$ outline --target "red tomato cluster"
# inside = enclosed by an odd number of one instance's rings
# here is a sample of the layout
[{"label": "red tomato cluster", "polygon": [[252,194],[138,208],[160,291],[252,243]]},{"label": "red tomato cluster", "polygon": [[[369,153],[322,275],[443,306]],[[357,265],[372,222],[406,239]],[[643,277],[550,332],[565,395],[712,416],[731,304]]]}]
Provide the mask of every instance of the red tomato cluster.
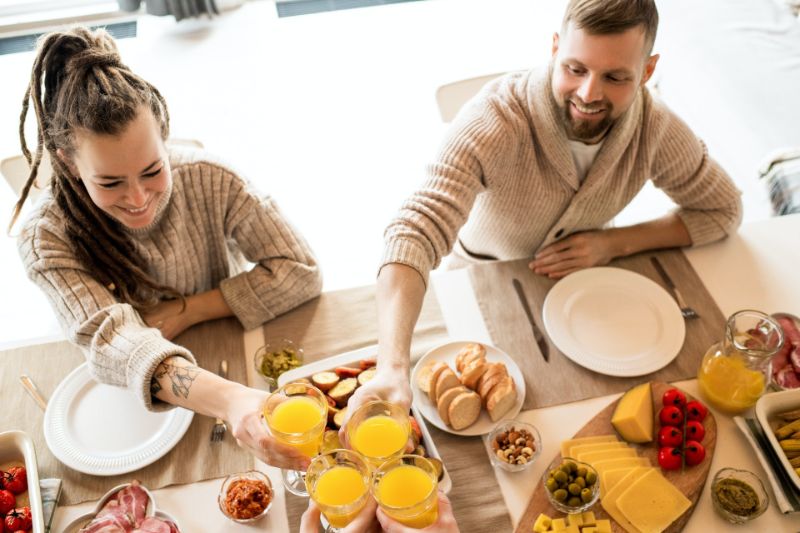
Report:
[{"label": "red tomato cluster", "polygon": [[19,531],[26,532],[32,528],[32,518],[30,509],[28,506],[16,508],[16,497],[24,493],[27,489],[27,473],[25,468],[20,466],[10,468],[5,472],[0,470],[0,517],[2,520],[0,523],[0,531],[15,532]]},{"label": "red tomato cluster", "polygon": [[701,463],[705,457],[705,450],[701,443],[705,435],[705,431],[702,421],[707,416],[707,408],[697,400],[687,402],[684,393],[677,389],[669,389],[663,396],[662,400],[663,406],[659,413],[659,419],[661,426],[658,435],[658,442],[659,448],[658,459],[660,467],[665,470],[673,470],[681,468],[684,464],[694,466]]}]

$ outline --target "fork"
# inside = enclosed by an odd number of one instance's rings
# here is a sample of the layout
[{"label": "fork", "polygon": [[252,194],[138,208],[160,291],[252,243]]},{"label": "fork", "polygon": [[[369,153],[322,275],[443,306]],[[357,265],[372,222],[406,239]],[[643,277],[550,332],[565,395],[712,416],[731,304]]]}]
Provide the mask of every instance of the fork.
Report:
[{"label": "fork", "polygon": [[[210,439],[211,442],[221,442],[224,438],[227,428],[226,424],[221,418],[216,418],[211,434]],[[227,379],[227,361],[223,359],[220,363],[219,374],[223,379]]]},{"label": "fork", "polygon": [[678,304],[681,313],[684,318],[687,319],[699,318],[699,314],[692,308],[687,305],[681,294],[670,277],[666,272],[658,259],[654,256],[650,258],[653,265],[657,272],[674,296]]}]

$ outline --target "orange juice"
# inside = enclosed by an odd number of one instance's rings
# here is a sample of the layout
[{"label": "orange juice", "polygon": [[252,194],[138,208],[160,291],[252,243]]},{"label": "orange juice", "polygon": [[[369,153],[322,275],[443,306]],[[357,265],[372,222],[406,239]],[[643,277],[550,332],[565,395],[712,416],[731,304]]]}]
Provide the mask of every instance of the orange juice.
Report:
[{"label": "orange juice", "polygon": [[735,357],[718,357],[705,359],[698,373],[698,381],[699,387],[705,398],[715,407],[726,412],[734,414],[743,412],[754,405],[763,392],[766,384],[763,373],[749,368],[741,358]]},{"label": "orange juice", "polygon": [[318,453],[321,446],[327,412],[327,408],[323,411],[318,403],[311,398],[300,396],[295,396],[289,398],[278,405],[267,418],[269,425],[279,440],[296,448],[306,456],[313,457]]},{"label": "orange juice", "polygon": [[353,448],[367,458],[386,458],[403,451],[408,439],[408,428],[403,426],[396,420],[389,416],[380,415],[368,418],[362,421],[355,430],[352,439]]},{"label": "orange juice", "polygon": [[331,526],[342,529],[354,519],[366,502],[364,496],[367,491],[367,486],[361,473],[355,469],[348,466],[336,466],[324,472],[316,482],[312,496],[323,511]]},{"label": "orange juice", "polygon": [[430,474],[415,465],[402,465],[391,469],[383,475],[379,482],[377,490],[378,500],[386,513],[396,520],[410,527],[417,528],[424,528],[436,522],[438,515],[438,504],[435,481]]}]

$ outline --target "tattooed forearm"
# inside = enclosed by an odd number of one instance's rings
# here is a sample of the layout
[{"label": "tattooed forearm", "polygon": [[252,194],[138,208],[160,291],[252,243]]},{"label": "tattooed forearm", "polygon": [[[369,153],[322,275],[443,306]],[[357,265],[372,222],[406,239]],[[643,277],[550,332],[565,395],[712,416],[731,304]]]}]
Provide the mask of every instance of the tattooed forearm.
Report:
[{"label": "tattooed forearm", "polygon": [[159,366],[155,373],[151,382],[151,394],[155,394],[162,390],[162,386],[159,380],[166,376],[170,379],[172,392],[177,397],[188,398],[190,389],[194,381],[200,372],[199,368],[193,365],[181,366],[164,361]]}]

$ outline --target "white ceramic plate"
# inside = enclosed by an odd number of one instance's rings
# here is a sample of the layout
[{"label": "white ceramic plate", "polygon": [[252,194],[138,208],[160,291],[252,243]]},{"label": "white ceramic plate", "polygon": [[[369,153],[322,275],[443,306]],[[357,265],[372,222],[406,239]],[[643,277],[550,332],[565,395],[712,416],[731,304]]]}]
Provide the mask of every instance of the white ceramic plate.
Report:
[{"label": "white ceramic plate", "polygon": [[776,418],[779,413],[795,410],[800,408],[800,389],[794,389],[780,392],[765,394],[757,401],[755,408],[756,417],[788,476],[793,482],[799,491],[800,489],[800,478],[797,474],[786,456],[772,430],[769,422]]},{"label": "white ceramic plate", "polygon": [[549,337],[562,353],[579,365],[602,374],[627,377],[645,375],[661,369],[674,359],[682,347],[685,335],[685,323],[677,305],[667,292],[653,281],[639,274],[617,268],[602,267],[582,270],[569,275],[554,285],[545,298],[543,309],[543,321]]},{"label": "white ceramic plate", "polygon": [[91,376],[86,362],[68,375],[59,385],[49,401],[44,419],[44,435],[48,446],[56,458],[71,468],[84,473],[103,476],[115,475],[134,471],[152,463],[163,456],[178,443],[188,429],[193,417],[193,412],[180,408],[158,413],[147,411],[132,392],[126,389],[98,383]]},{"label": "white ceramic plate", "polygon": [[[279,376],[278,381],[279,386],[301,378],[308,378],[312,375],[319,372],[328,371],[340,366],[356,366],[361,359],[374,359],[377,354],[377,346],[373,345],[367,347],[326,358],[291,370]],[[420,412],[415,405],[412,405],[411,412],[419,424],[423,443],[429,456],[441,460],[443,464],[443,477],[438,486],[445,494],[449,493],[452,487],[452,482],[447,467],[439,453],[424,421]]]},{"label": "white ceramic plate", "polygon": [[44,533],[45,529],[43,521],[43,508],[39,484],[37,461],[33,442],[26,433],[16,430],[0,432],[0,466],[4,470],[8,469],[7,465],[16,466],[22,463],[26,469],[28,489],[23,495],[17,497],[17,507],[29,506],[32,514],[32,533]]},{"label": "white ceramic plate", "polygon": [[[430,362],[445,362],[456,372],[455,358],[459,351],[466,345],[475,341],[455,341],[434,348],[420,358],[412,372],[411,383],[414,399],[414,403],[425,418],[438,428],[449,433],[465,436],[483,435],[489,433],[501,421],[493,422],[486,411],[482,409],[478,420],[470,426],[462,430],[457,431],[445,424],[439,415],[437,407],[430,399],[417,385],[417,373]],[[511,357],[496,347],[483,343],[486,349],[486,360],[490,362],[503,362],[506,366],[509,374],[515,382],[517,393],[517,401],[514,405],[501,419],[513,418],[519,413],[525,398],[525,382],[521,371]]]}]

